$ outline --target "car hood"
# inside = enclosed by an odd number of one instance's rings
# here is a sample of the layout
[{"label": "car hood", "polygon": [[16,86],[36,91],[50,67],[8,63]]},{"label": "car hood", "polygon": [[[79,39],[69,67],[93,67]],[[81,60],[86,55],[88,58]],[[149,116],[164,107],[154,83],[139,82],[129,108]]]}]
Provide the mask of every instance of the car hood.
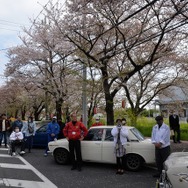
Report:
[{"label": "car hood", "polygon": [[168,169],[175,168],[179,168],[184,167],[188,169],[187,166],[188,168],[188,152],[175,152],[171,154],[166,161],[165,164]]},{"label": "car hood", "polygon": [[63,143],[68,143],[67,139],[65,138],[61,139],[57,139],[59,140],[49,142],[48,146],[49,145],[61,145]]},{"label": "car hood", "polygon": [[171,154],[165,162],[164,165],[164,167],[166,171],[168,178],[174,187],[184,188],[185,187],[187,188],[188,186],[188,152],[175,152]]},{"label": "car hood", "polygon": [[150,144],[148,145],[152,145],[153,148],[154,146],[152,143],[151,139],[149,138],[147,138],[139,142]]}]

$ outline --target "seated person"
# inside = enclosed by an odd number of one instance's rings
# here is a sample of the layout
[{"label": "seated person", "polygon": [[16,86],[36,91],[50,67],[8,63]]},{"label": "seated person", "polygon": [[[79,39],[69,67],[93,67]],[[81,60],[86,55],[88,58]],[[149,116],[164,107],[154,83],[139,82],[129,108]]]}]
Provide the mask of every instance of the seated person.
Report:
[{"label": "seated person", "polygon": [[25,146],[24,140],[23,133],[20,131],[18,126],[17,125],[12,133],[11,132],[10,139],[11,143],[12,153],[14,156],[16,155],[15,150],[15,146],[18,145],[18,146],[21,145],[21,150],[20,154],[25,154],[24,148]]}]

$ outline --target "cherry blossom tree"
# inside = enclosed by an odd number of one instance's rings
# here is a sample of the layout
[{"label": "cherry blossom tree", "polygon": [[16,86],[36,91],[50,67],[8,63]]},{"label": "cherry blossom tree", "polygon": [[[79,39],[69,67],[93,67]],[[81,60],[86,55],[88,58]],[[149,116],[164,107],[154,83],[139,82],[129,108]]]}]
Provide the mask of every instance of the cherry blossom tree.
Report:
[{"label": "cherry blossom tree", "polygon": [[[100,78],[102,82],[105,99],[105,108],[107,115],[107,124],[114,124],[114,98],[121,87],[126,85],[131,78],[146,70],[148,66],[152,67],[152,65],[160,62],[165,64],[164,57],[168,57],[177,50],[178,42],[186,38],[187,13],[188,1],[168,0],[154,0],[126,1],[122,0],[110,1],[104,0],[100,1],[90,0],[67,0],[66,9],[59,3],[54,4],[50,3],[48,7],[44,7],[46,14],[42,21],[34,22],[32,28],[26,32],[26,37],[22,37],[23,45],[9,51],[10,64],[8,64],[8,72],[12,73],[26,76],[33,80],[39,87],[43,89],[53,97],[55,101],[58,112],[63,103],[68,96],[72,95],[71,88],[78,88],[76,85],[72,86],[80,76],[79,70],[74,78],[68,73],[75,70],[81,64],[87,67],[95,69],[100,73]],[[71,85],[72,87],[66,87]]]},{"label": "cherry blossom tree", "polygon": [[58,26],[62,34],[74,45],[78,55],[82,58],[85,56],[85,63],[100,70],[102,78],[106,104],[107,120],[107,124],[113,124],[114,120],[113,107],[113,99],[121,87],[116,83],[120,76],[124,85],[133,75],[142,70],[145,66],[150,65],[157,61],[171,51],[175,50],[173,43],[171,47],[172,38],[175,41],[184,37],[181,31],[185,31],[187,22],[187,10],[188,2],[184,1],[166,0],[168,1],[156,0],[126,1],[122,0],[112,1],[107,1],[81,0],[77,1],[73,0],[69,0],[67,13],[62,20],[56,23]]}]

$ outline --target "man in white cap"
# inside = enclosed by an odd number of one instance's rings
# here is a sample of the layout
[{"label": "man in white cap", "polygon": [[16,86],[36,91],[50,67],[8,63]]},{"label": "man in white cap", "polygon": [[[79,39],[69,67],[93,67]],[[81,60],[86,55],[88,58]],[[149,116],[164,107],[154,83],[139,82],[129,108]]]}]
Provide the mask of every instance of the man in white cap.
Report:
[{"label": "man in white cap", "polygon": [[57,117],[55,116],[53,116],[52,120],[49,124],[48,122],[47,132],[48,136],[48,140],[46,148],[44,155],[45,156],[47,156],[49,148],[48,149],[48,144],[49,142],[57,139],[60,129],[59,124],[57,122]]}]

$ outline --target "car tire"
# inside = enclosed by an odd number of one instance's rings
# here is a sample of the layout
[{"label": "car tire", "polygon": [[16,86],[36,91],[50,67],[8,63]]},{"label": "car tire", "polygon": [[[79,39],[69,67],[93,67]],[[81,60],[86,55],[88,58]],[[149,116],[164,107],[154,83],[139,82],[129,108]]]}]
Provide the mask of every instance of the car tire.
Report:
[{"label": "car tire", "polygon": [[131,171],[136,171],[140,170],[140,167],[141,169],[143,163],[143,159],[138,155],[134,154],[129,154],[127,155],[126,156],[125,161],[125,165],[126,169],[130,170]]},{"label": "car tire", "polygon": [[69,161],[69,154],[67,150],[62,148],[59,148],[55,150],[53,155],[54,155],[55,162],[62,165],[67,164]]}]

